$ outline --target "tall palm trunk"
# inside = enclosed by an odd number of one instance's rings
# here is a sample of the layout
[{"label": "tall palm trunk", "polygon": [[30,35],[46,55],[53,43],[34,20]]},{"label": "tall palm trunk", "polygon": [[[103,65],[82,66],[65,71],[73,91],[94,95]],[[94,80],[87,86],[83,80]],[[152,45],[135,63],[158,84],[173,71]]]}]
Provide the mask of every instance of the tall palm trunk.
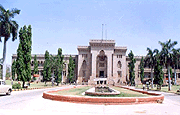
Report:
[{"label": "tall palm trunk", "polygon": [[25,88],[25,81],[23,81],[22,87]]},{"label": "tall palm trunk", "polygon": [[151,66],[151,89],[153,89],[153,68]]},{"label": "tall palm trunk", "polygon": [[3,80],[5,80],[6,72],[6,45],[7,41],[6,43],[6,38],[5,36],[4,41],[3,54],[3,69],[2,76]]},{"label": "tall palm trunk", "polygon": [[170,65],[168,63],[168,91],[171,91],[171,87],[170,74]]},{"label": "tall palm trunk", "polygon": [[174,78],[175,82],[174,80],[174,85],[176,85],[176,69],[174,65]]}]

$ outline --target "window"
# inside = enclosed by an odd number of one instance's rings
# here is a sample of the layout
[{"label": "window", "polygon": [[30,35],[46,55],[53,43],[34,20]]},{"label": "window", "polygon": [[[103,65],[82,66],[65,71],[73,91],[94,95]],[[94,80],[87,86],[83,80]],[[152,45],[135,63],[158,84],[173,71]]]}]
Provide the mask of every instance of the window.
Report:
[{"label": "window", "polygon": [[34,62],[34,61],[32,61],[31,64],[32,67]]},{"label": "window", "polygon": [[122,55],[117,55],[117,58],[122,58]]},{"label": "window", "polygon": [[43,76],[43,71],[41,69],[41,76]]},{"label": "window", "polygon": [[41,66],[45,65],[44,64],[43,60],[42,62],[41,60]]},{"label": "window", "polygon": [[104,67],[104,63],[99,63],[99,67]]},{"label": "window", "polygon": [[117,71],[118,75],[118,77],[122,77],[122,71]]},{"label": "window", "polygon": [[99,81],[97,81],[97,84],[99,84]]},{"label": "window", "polygon": [[87,69],[86,68],[87,65],[85,60],[84,60],[82,65],[83,69]]},{"label": "window", "polygon": [[87,76],[86,75],[86,71],[83,71],[83,77]]},{"label": "window", "polygon": [[121,61],[118,61],[118,65],[117,63],[118,68],[120,68],[120,70],[122,66]]},{"label": "window", "polygon": [[87,54],[82,54],[83,59],[84,58],[87,58]]}]

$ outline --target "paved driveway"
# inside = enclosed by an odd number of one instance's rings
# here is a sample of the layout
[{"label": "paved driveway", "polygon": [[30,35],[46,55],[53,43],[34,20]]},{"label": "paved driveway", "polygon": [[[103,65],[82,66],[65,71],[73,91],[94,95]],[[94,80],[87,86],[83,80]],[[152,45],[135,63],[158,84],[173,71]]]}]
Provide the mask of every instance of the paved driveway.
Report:
[{"label": "paved driveway", "polygon": [[[0,115],[38,115],[36,114],[43,115],[48,115],[53,114],[60,115],[64,114],[65,115],[140,115],[148,115],[146,114],[153,115],[179,115],[180,113],[180,100],[179,102],[180,96],[178,95],[171,94],[167,93],[164,93],[165,97],[163,104],[149,104],[129,105],[102,105],[84,104],[80,104],[64,102],[54,101],[42,98],[42,95],[43,91],[48,90],[46,89],[39,89],[35,90],[23,91],[16,92],[12,92],[12,96],[0,96]],[[53,90],[56,89],[61,89],[62,87],[58,88],[53,88]]]}]

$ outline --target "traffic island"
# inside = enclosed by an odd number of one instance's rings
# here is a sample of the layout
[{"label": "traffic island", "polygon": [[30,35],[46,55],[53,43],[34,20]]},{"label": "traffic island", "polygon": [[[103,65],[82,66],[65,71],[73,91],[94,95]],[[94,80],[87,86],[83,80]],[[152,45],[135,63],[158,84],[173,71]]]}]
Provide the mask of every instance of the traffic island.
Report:
[{"label": "traffic island", "polygon": [[43,94],[43,98],[48,99],[59,101],[66,102],[78,103],[95,104],[100,104],[111,105],[132,104],[136,104],[153,103],[162,103],[164,99],[164,95],[157,93],[151,93],[147,91],[144,91],[136,89],[129,88],[121,86],[118,87],[124,88],[145,94],[149,95],[151,96],[145,97],[104,97],[88,96],[70,95],[63,95],[57,94],[55,93],[61,91],[65,90],[67,91],[73,88],[69,88],[53,91],[45,91]]}]

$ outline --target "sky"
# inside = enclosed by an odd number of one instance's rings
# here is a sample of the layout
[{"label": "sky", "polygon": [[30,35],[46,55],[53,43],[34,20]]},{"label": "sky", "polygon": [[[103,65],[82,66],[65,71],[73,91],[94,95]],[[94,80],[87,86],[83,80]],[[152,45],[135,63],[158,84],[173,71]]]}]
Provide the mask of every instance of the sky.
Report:
[{"label": "sky", "polygon": [[[107,38],[105,36],[103,39],[112,39],[116,41],[116,46],[127,46],[127,56],[131,49],[136,56],[141,55],[146,55],[147,53],[146,49],[148,47],[152,49],[157,49],[161,50],[161,47],[158,41],[165,42],[169,39],[173,41],[177,41],[178,43],[175,48],[180,48],[180,1],[176,0],[109,0],[0,0],[0,4],[6,9],[17,8],[21,10],[20,14],[15,16],[14,20],[16,20],[19,25],[19,29],[25,25],[32,25],[32,54],[44,54],[47,49],[51,54],[57,54],[58,48],[62,48],[64,54],[78,54],[77,46],[85,46],[89,45],[89,39],[102,39],[102,29],[102,24],[106,24],[107,34]],[[16,41],[12,42],[12,38],[9,38],[7,45],[7,56],[6,54],[7,64],[11,64],[12,54],[16,54],[19,42],[19,37]],[[0,44],[0,58],[2,58],[3,52],[3,41]]]}]

